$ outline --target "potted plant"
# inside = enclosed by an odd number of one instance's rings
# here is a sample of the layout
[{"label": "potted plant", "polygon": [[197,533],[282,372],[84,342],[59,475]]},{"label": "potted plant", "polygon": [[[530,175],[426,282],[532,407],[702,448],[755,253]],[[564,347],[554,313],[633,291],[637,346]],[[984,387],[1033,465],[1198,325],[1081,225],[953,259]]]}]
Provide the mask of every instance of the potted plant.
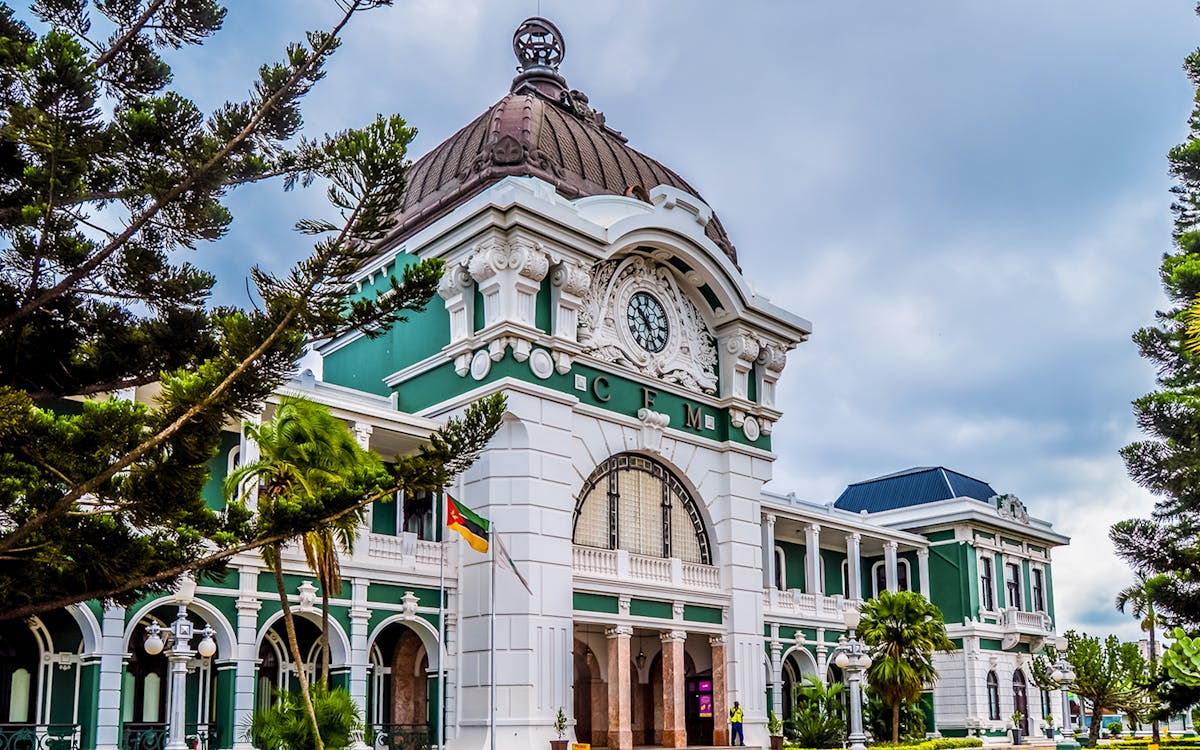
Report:
[{"label": "potted plant", "polygon": [[773,710],[769,710],[767,726],[770,736],[770,744],[771,750],[782,750],[784,739],[782,735],[783,722],[777,717]]},{"label": "potted plant", "polygon": [[1013,744],[1018,745],[1022,744],[1022,722],[1023,716],[1020,711],[1014,711],[1010,718],[1013,726],[1012,727]]},{"label": "potted plant", "polygon": [[1045,722],[1045,734],[1048,739],[1054,739],[1054,718],[1052,714],[1049,713],[1044,716]]},{"label": "potted plant", "polygon": [[553,726],[558,738],[550,741],[552,750],[567,750],[568,742],[566,735],[568,721],[564,712],[564,708],[560,706],[558,709]]}]

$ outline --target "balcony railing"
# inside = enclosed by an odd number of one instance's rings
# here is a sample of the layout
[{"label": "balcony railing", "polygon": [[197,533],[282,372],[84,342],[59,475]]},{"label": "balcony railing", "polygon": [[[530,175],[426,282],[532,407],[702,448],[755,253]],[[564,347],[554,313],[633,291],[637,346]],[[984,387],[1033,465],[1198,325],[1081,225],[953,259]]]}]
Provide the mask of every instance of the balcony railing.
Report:
[{"label": "balcony railing", "polygon": [[0,725],[0,750],[80,750],[80,724],[16,724],[6,723]]},{"label": "balcony railing", "polygon": [[617,581],[634,581],[671,587],[715,591],[719,589],[720,581],[719,570],[714,566],[685,562],[677,558],[661,558],[632,554],[624,550],[614,550],[583,546],[574,546],[573,570],[576,576]]},{"label": "balcony railing", "polygon": [[847,600],[841,595],[828,595],[804,592],[799,589],[780,590],[775,588],[768,588],[765,593],[767,610],[774,613],[834,620],[841,622],[847,606]]},{"label": "balcony railing", "polygon": [[[145,723],[126,722],[122,728],[122,750],[163,750],[167,743],[169,732],[167,724],[163,722]],[[213,750],[219,746],[220,734],[218,724],[199,724],[191,723],[185,725],[185,742],[188,748],[196,750]]]},{"label": "balcony railing", "polygon": [[374,735],[373,747],[390,750],[428,750],[432,747],[429,726],[422,724],[372,724],[371,729]]},{"label": "balcony railing", "polygon": [[1028,612],[1010,608],[1003,611],[1002,623],[1007,630],[1023,633],[1042,635],[1052,632],[1053,626],[1048,614],[1041,612]]},{"label": "balcony railing", "polygon": [[406,532],[394,535],[371,533],[367,534],[366,554],[368,558],[386,561],[401,569],[435,572],[440,568],[443,552],[443,545],[439,542],[418,539],[414,533]]}]

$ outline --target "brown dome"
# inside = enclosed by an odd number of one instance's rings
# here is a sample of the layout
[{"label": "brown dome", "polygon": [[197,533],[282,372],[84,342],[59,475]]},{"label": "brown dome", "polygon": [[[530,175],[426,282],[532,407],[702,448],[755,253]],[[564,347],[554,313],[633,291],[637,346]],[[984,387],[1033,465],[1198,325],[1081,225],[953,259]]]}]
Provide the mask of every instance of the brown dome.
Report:
[{"label": "brown dome", "polygon": [[[398,225],[392,236],[403,238],[432,222],[491,185],[508,176],[534,176],[554,185],[558,193],[569,199],[593,195],[631,195],[645,199],[649,189],[664,183],[704,200],[684,179],[657,161],[628,146],[625,137],[605,124],[604,115],[592,110],[584,93],[567,89],[555,66],[533,67],[522,58],[522,71],[514,81],[512,92],[411,166]],[[706,235],[737,265],[736,251],[715,214],[706,227]],[[535,20],[553,27],[541,19],[529,19],[519,32]]]}]

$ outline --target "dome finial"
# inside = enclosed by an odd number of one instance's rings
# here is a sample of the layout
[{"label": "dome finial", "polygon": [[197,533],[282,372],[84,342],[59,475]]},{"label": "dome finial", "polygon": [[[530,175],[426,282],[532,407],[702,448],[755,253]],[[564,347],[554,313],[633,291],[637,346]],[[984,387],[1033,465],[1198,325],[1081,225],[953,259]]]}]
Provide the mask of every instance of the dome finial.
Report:
[{"label": "dome finial", "polygon": [[512,91],[516,92],[523,85],[530,85],[544,94],[556,99],[566,87],[565,79],[558,73],[558,68],[565,55],[565,46],[561,32],[554,24],[545,18],[536,16],[526,19],[513,34],[513,49],[519,63],[518,74],[513,80]]}]

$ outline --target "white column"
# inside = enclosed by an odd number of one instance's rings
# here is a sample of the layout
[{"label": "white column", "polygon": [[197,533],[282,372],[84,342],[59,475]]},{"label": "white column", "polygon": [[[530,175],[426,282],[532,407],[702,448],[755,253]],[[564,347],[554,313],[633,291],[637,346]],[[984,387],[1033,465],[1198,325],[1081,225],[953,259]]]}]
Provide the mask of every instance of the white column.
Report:
[{"label": "white column", "polygon": [[116,750],[120,749],[121,695],[125,648],[123,641],[126,610],[122,607],[113,607],[104,610],[100,651],[100,670],[97,703],[97,731],[96,744],[97,750]]},{"label": "white column", "polygon": [[929,550],[926,548],[921,548],[917,550],[918,568],[918,574],[920,581],[919,589],[922,596],[929,600],[930,596],[929,565]]},{"label": "white column", "polygon": [[816,524],[811,524],[806,527],[806,549],[807,569],[806,592],[816,594],[824,593],[824,582],[820,574],[820,526]]},{"label": "white column", "polygon": [[817,644],[815,648],[818,676],[822,683],[827,683],[828,667],[828,649],[825,639],[825,628],[818,628],[816,632]]},{"label": "white column", "polygon": [[848,574],[849,591],[845,594],[848,600],[860,601],[862,597],[860,549],[861,545],[861,534],[854,532],[846,536],[848,567]]},{"label": "white column", "polygon": [[775,514],[767,513],[765,517],[765,522],[763,526],[764,588],[770,589],[775,587],[776,576],[775,569],[776,562],[775,549],[775,538],[774,529],[777,518]]},{"label": "white column", "polygon": [[773,637],[770,643],[771,665],[772,703],[771,709],[781,721],[783,717],[782,674],[782,645],[777,637]]},{"label": "white column", "polygon": [[[368,641],[368,624],[370,613],[367,602],[368,580],[357,578],[352,581],[352,604],[349,612],[350,622],[350,651],[349,692],[350,696],[358,706],[362,716],[366,717],[369,656]],[[436,660],[430,657],[430,662]]]},{"label": "white column", "polygon": [[[252,718],[255,706],[255,673],[258,655],[255,646],[257,634],[257,620],[261,602],[257,594],[257,570],[251,567],[242,567],[239,571],[240,592],[236,603],[237,611],[237,641],[235,649],[234,727],[246,726]],[[242,732],[235,732],[234,750],[251,750],[252,746]]]},{"label": "white column", "polygon": [[894,593],[898,590],[897,577],[897,555],[898,543],[894,541],[889,541],[884,543],[886,586],[888,591]]}]

